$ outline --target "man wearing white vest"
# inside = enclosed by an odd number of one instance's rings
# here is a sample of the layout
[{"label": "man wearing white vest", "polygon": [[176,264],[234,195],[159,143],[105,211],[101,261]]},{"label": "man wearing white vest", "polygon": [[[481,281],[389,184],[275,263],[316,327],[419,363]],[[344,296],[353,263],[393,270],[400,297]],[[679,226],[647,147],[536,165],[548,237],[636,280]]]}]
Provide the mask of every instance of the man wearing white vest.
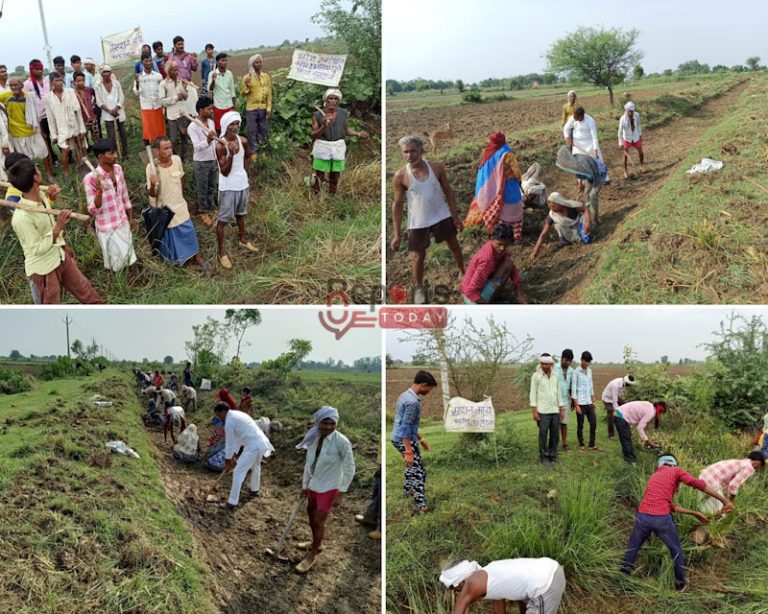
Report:
[{"label": "man wearing white vest", "polygon": [[417,136],[406,136],[399,140],[401,152],[407,162],[406,166],[397,171],[394,177],[394,200],[392,208],[393,226],[392,250],[397,251],[401,242],[401,231],[404,202],[408,202],[408,249],[413,255],[413,274],[416,285],[413,302],[417,304],[427,303],[427,298],[424,289],[424,263],[427,249],[430,244],[430,235],[434,236],[435,243],[446,242],[453,255],[461,276],[465,273],[462,251],[457,238],[457,232],[463,230],[463,223],[457,212],[456,199],[447,177],[444,165],[436,162],[429,162],[423,159],[423,142]]},{"label": "man wearing white vest", "polygon": [[[261,465],[262,459],[271,455],[274,450],[273,446],[254,420],[246,413],[236,410],[231,410],[227,403],[221,402],[214,407],[214,413],[217,418],[224,421],[225,445],[224,455],[225,461],[225,471],[230,471],[234,468],[230,493],[228,501],[220,503],[220,507],[231,510],[235,509],[239,502],[241,488],[249,469],[251,473],[249,498],[257,497],[260,489]],[[243,451],[235,462],[234,456],[242,445]]]}]

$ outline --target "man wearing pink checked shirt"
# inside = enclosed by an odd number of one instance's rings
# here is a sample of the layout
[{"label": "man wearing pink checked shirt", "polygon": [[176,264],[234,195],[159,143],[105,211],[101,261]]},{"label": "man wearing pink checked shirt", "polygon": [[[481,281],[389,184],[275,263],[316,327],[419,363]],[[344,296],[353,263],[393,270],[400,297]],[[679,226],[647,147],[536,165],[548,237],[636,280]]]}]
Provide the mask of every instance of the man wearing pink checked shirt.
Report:
[{"label": "man wearing pink checked shirt", "polygon": [[98,139],[92,147],[98,159],[98,165],[94,172],[88,173],[83,179],[83,184],[86,194],[88,212],[94,216],[97,236],[104,256],[104,267],[108,270],[118,272],[127,266],[135,263],[137,259],[132,242],[132,231],[136,231],[136,223],[132,215],[132,208],[122,166],[116,164],[117,157],[115,143],[110,139]]}]

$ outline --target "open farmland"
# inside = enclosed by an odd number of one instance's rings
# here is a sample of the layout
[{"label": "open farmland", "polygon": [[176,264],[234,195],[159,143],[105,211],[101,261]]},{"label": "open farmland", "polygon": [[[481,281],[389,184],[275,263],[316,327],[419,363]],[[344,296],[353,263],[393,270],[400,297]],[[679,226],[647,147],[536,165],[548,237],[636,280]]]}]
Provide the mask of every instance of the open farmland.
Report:
[{"label": "open farmland", "polygon": [[[510,251],[522,275],[529,300],[536,303],[663,303],[764,302],[768,296],[768,279],[765,272],[768,255],[753,211],[766,201],[767,188],[763,179],[766,153],[759,128],[767,117],[761,101],[768,87],[765,75],[712,74],[675,81],[643,80],[626,87],[642,118],[646,173],[640,175],[634,151],[629,180],[622,179],[622,152],[615,146],[622,90],[617,89],[617,106],[610,108],[607,92],[586,88],[577,100],[595,119],[612,182],[602,190],[600,200],[601,224],[593,233],[593,244],[558,247],[552,231],[534,262],[528,259],[546,217],[546,211],[526,210],[522,242]],[[504,132],[523,169],[535,161],[543,165],[542,179],[550,192],[558,191],[568,198],[577,197],[576,180],[553,165],[557,150],[562,143],[561,115],[567,87],[504,93],[512,99],[477,103],[460,105],[453,94],[405,95],[388,99],[387,138],[388,203],[392,203],[391,176],[402,164],[396,139],[408,134],[420,135],[452,122],[454,136],[441,143],[435,156],[425,155],[446,164],[448,176],[457,195],[459,214],[464,218],[473,196],[477,169],[488,135],[497,130]],[[448,249],[443,245],[428,248],[425,277],[428,294],[438,285],[448,289],[449,302],[462,302],[455,267]],[[387,285],[412,287],[409,257],[402,248],[397,254],[387,249]],[[724,170],[710,176],[690,179],[684,173],[705,156],[724,161]],[[483,229],[466,229],[459,237],[467,263],[485,239]]]}]

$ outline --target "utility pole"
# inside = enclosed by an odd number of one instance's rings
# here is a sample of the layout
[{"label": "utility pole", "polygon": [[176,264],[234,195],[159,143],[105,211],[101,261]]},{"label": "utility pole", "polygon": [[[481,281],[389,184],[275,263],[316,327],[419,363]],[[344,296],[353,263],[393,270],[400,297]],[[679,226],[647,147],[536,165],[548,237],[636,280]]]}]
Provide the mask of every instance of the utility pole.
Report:
[{"label": "utility pole", "polygon": [[69,325],[72,323],[72,319],[67,315],[63,321],[65,323],[66,327],[67,349],[67,355],[70,360],[71,360],[70,346]]},{"label": "utility pole", "polygon": [[45,45],[44,49],[46,53],[48,64],[49,71],[53,72],[53,65],[51,53],[51,48],[49,44],[48,37],[47,29],[45,21],[43,5],[43,0],[38,0],[38,3]]}]

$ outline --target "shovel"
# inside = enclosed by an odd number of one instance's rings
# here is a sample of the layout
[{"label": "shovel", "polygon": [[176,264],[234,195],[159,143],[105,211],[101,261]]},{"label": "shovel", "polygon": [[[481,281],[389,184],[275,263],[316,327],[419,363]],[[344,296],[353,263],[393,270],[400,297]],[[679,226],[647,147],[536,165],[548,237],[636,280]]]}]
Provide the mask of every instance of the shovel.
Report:
[{"label": "shovel", "polygon": [[216,499],[215,495],[213,494],[216,489],[218,485],[227,473],[229,473],[225,468],[214,483],[206,497],[206,501],[215,501]]},{"label": "shovel", "polygon": [[296,503],[289,518],[285,528],[277,544],[274,549],[266,547],[265,552],[269,555],[283,561],[287,561],[290,559],[285,555],[281,555],[282,550],[286,539],[300,510],[305,499],[305,495],[302,493]]}]

